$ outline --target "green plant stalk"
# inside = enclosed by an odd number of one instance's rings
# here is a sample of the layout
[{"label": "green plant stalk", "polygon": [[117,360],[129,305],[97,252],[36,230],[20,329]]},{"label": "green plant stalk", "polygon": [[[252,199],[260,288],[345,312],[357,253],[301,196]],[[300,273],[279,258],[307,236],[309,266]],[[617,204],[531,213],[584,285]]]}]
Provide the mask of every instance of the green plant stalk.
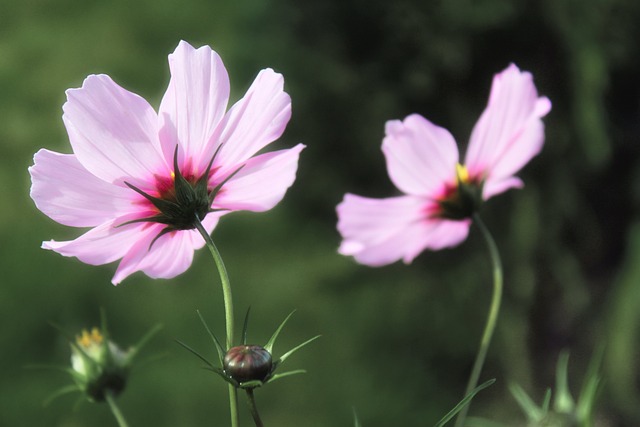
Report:
[{"label": "green plant stalk", "polygon": [[[473,220],[480,230],[485,240],[489,251],[492,264],[493,276],[493,294],[486,323],[476,358],[472,370],[466,390],[465,395],[470,394],[475,388],[478,382],[496,325],[501,303],[503,286],[503,273],[501,259],[494,240],[487,227],[477,214],[473,214]],[[455,427],[463,427],[469,407],[467,404],[460,412],[456,420]]]},{"label": "green plant stalk", "polygon": [[129,427],[122,413],[116,403],[113,395],[109,390],[105,394],[105,398],[109,406],[111,411],[116,419],[119,427]]},{"label": "green plant stalk", "polygon": [[[223,298],[225,311],[226,331],[226,349],[233,347],[234,323],[234,314],[231,287],[227,271],[221,256],[211,237],[205,229],[199,218],[196,218],[196,227],[204,239],[207,246],[213,258],[220,276],[223,294]],[[233,385],[229,384],[229,393],[231,424],[232,427],[239,427],[239,420],[237,390]]]},{"label": "green plant stalk", "polygon": [[253,388],[247,388],[246,391],[248,399],[250,412],[252,416],[255,423],[256,427],[262,427],[264,426],[258,413],[253,392]]}]

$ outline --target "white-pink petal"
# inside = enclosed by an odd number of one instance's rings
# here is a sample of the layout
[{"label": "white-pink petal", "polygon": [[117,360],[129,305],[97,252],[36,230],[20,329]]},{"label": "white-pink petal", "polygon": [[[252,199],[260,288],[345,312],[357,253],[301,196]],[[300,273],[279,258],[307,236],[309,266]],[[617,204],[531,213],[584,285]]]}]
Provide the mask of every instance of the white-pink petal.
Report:
[{"label": "white-pink petal", "polygon": [[443,189],[446,184],[455,183],[455,173],[458,160],[458,151],[455,141],[452,136],[446,129],[436,126],[420,115],[415,114],[409,116],[403,121],[394,120],[386,123],[386,135],[383,141],[382,149],[386,158],[388,173],[393,183],[404,193],[429,197],[436,197]]},{"label": "white-pink petal", "polygon": [[252,158],[246,162],[244,167],[231,179],[224,185],[222,190],[214,201],[213,207],[222,209],[235,210],[247,210],[257,212],[269,210],[282,200],[287,190],[295,180],[300,152],[305,146],[301,143],[292,148],[266,153]]},{"label": "white-pink petal", "polygon": [[289,95],[283,90],[284,80],[281,74],[275,72],[271,69],[265,69],[260,72],[243,98],[230,109],[225,118],[219,143],[224,144],[214,166],[220,166],[220,173],[227,173],[250,158],[267,145],[281,136],[291,116],[291,101]]},{"label": "white-pink petal", "polygon": [[128,189],[110,184],[90,173],[84,168],[73,154],[63,154],[41,149],[34,156],[34,165],[29,168],[32,182],[30,194],[38,209],[54,220],[64,225],[79,227],[94,227],[123,214],[134,212],[140,208],[131,203],[133,193]]},{"label": "white-pink petal", "polygon": [[79,161],[89,172],[107,182],[121,184],[124,179],[134,184],[144,187],[144,183],[150,181],[155,173],[166,172],[167,166],[161,153],[158,138],[158,130],[157,115],[151,106],[142,98],[122,88],[105,75],[91,75],[85,79],[82,88],[67,90],[67,101],[63,107],[63,118],[75,155]]},{"label": "white-pink petal", "polygon": [[[541,119],[550,111],[551,105],[549,99],[539,96],[530,73],[521,71],[512,63],[508,68],[494,77],[488,104],[473,130],[465,160],[465,165],[472,176],[481,176],[488,180],[503,181],[519,171],[542,147],[544,139],[544,129]],[[493,194],[497,194],[494,189]]]},{"label": "white-pink petal", "polygon": [[73,241],[51,241],[43,242],[42,247],[56,252],[64,256],[75,257],[85,263],[93,265],[100,265],[109,263],[123,257],[132,247],[140,242],[145,236],[156,235],[164,227],[160,224],[132,224],[125,226],[115,227],[127,219],[120,218],[116,220],[106,222],[88,231]]},{"label": "white-pink petal", "polygon": [[402,259],[405,263],[409,263],[424,250],[428,248],[436,250],[457,245],[465,239],[468,233],[469,221],[450,221],[426,218],[425,212],[430,206],[430,201],[415,196],[405,196],[383,199],[374,199],[348,194],[337,208],[338,218],[338,229],[344,239],[338,251],[342,254],[352,256],[360,263],[371,266],[382,266]]},{"label": "white-pink petal", "polygon": [[168,56],[171,75],[170,83],[159,107],[160,137],[164,154],[169,164],[173,162],[174,151],[177,145],[182,150],[181,155],[185,159],[190,160],[195,168],[194,173],[199,175],[207,165],[214,151],[210,148],[210,141],[218,138],[218,126],[225,115],[229,97],[230,87],[228,74],[219,55],[209,47],[205,46],[196,49],[182,40],[174,52]]}]

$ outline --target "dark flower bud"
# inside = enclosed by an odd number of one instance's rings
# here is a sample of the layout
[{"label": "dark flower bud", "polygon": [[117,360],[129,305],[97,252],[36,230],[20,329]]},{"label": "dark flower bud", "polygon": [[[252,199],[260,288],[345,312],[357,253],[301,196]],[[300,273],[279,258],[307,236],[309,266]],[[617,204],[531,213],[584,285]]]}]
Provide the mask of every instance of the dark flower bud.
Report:
[{"label": "dark flower bud", "polygon": [[263,347],[256,345],[240,345],[229,349],[226,354],[223,361],[224,371],[227,375],[239,383],[250,381],[265,381],[271,373],[273,364],[271,354]]}]

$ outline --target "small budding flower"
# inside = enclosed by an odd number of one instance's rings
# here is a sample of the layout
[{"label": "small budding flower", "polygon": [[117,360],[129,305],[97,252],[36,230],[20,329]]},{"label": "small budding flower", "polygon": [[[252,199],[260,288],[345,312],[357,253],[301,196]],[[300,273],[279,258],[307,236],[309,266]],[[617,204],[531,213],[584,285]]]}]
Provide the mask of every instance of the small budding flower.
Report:
[{"label": "small budding flower", "polygon": [[223,360],[223,364],[224,372],[230,377],[239,383],[250,381],[257,381],[264,382],[272,372],[273,363],[271,354],[263,347],[256,345],[241,345],[230,348],[227,352]]},{"label": "small budding flower", "polygon": [[221,378],[235,387],[250,390],[286,376],[307,372],[303,370],[297,370],[280,373],[275,372],[283,362],[295,352],[320,337],[316,336],[302,343],[285,353],[277,359],[273,361],[272,354],[273,347],[280,332],[293,313],[289,314],[276,330],[265,346],[253,345],[246,344],[246,335],[248,319],[248,311],[243,328],[243,344],[225,350],[207,325],[201,315],[200,318],[205,328],[209,332],[218,352],[220,366],[216,366],[189,346],[179,341],[177,342],[207,364],[208,369],[219,375]]},{"label": "small budding flower", "polygon": [[156,325],[139,340],[137,344],[125,350],[121,349],[117,344],[110,340],[106,325],[106,321],[103,315],[101,328],[94,327],[90,331],[85,329],[73,339],[69,341],[71,348],[71,368],[62,368],[72,376],[74,384],[62,388],[53,394],[47,401],[51,401],[61,395],[78,391],[85,395],[88,400],[94,402],[104,402],[107,398],[107,394],[113,397],[117,396],[125,389],[134,359],[145,344],[161,329],[161,325]]},{"label": "small budding flower", "polygon": [[98,328],[93,328],[90,332],[83,330],[76,340],[75,345],[71,345],[72,352],[71,361],[75,380],[81,390],[93,401],[100,402],[105,400],[105,394],[110,393],[115,396],[121,393],[125,388],[130,366],[130,361],[127,353],[122,350],[114,343],[105,339]]}]

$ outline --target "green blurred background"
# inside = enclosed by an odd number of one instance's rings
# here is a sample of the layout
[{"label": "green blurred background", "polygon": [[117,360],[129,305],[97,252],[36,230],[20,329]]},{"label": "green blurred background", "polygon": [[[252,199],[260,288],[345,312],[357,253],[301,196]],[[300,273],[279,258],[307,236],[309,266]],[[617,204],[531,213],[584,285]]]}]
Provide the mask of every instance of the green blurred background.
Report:
[{"label": "green blurred background", "polygon": [[[144,1],[0,0],[0,189],[1,281],[0,426],[114,426],[107,406],[87,403],[75,406],[76,397],[66,396],[43,408],[42,400],[71,380],[59,372],[24,369],[28,364],[68,364],[70,350],[65,338],[48,323],[53,321],[72,333],[98,324],[100,307],[106,309],[112,335],[123,346],[131,344],[156,323],[165,325],[141,356],[164,356],[136,371],[119,401],[132,426],[228,426],[227,387],[173,340],[179,338],[213,359],[215,352],[195,312],[198,308],[219,335],[224,333],[221,291],[212,261],[205,251],[197,252],[192,268],[174,280],[152,280],[138,273],[116,288],[109,283],[116,266],[92,267],[38,248],[42,240],[75,238],[81,232],[55,223],[37,210],[29,197],[28,165],[39,148],[71,152],[60,114],[66,88],[78,87],[89,73],[105,73],[157,106],[169,80],[166,58],[181,38],[197,46],[208,44],[220,53],[231,75],[232,102],[240,98],[259,70],[270,66],[283,74],[293,101],[293,117],[279,147],[305,143],[297,180],[280,205],[265,214],[235,213],[224,218],[213,235],[230,271],[238,319],[251,304],[250,340],[263,344],[291,309],[298,310],[276,344],[275,355],[316,334],[324,336],[287,361],[288,368],[307,368],[308,374],[284,380],[257,391],[258,404],[267,426],[350,426],[354,407],[364,426],[431,426],[461,398],[475,353],[490,299],[491,275],[484,245],[477,228],[459,248],[421,254],[413,264],[370,269],[338,255],[335,208],[346,191],[378,198],[394,194],[380,149],[385,121],[418,112],[451,131],[463,147],[487,100],[492,76],[512,62],[533,73],[540,92],[552,99],[544,151],[520,173],[527,186],[492,200],[482,211],[504,257],[506,290],[499,325],[482,377],[499,381],[476,398],[470,412],[512,425],[524,425],[524,420],[508,390],[508,381],[516,381],[539,402],[547,386],[553,386],[555,366],[560,350],[570,349],[570,385],[576,395],[595,347],[606,344],[597,414],[601,426],[640,426],[639,362],[640,290],[640,51],[640,3],[630,0],[454,0],[432,1],[330,0]],[[243,426],[251,422],[242,402]]]}]

